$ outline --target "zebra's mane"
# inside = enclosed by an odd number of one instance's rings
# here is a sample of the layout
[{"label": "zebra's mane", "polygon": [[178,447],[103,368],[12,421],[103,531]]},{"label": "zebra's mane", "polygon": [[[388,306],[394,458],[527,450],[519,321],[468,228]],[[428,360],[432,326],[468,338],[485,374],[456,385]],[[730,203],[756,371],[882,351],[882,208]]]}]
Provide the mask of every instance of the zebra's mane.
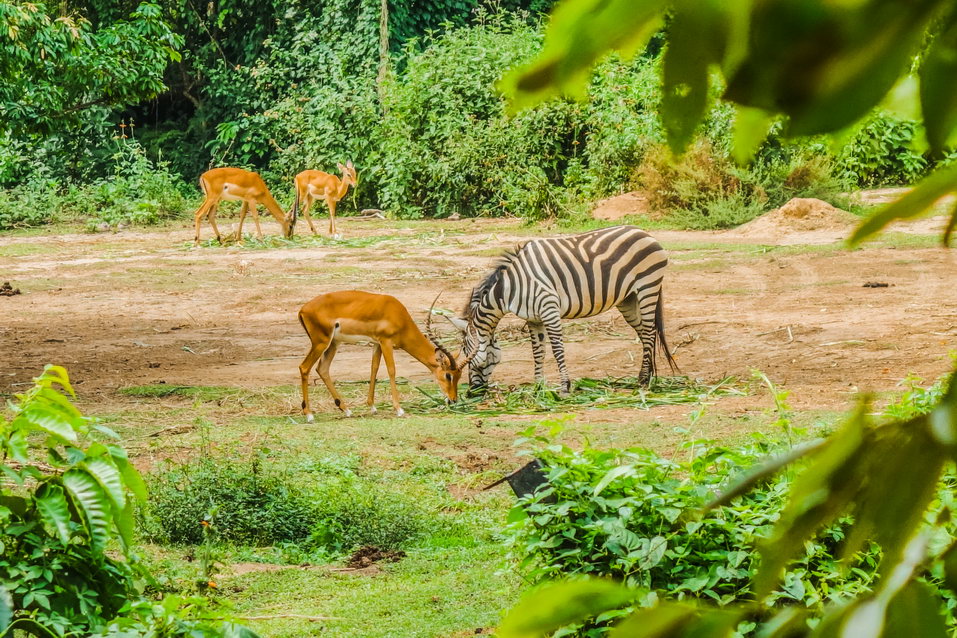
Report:
[{"label": "zebra's mane", "polygon": [[480,284],[473,288],[469,301],[463,313],[465,319],[471,319],[480,302],[499,281],[504,272],[517,258],[522,246],[518,246],[509,249],[498,258],[492,271],[484,278]]}]

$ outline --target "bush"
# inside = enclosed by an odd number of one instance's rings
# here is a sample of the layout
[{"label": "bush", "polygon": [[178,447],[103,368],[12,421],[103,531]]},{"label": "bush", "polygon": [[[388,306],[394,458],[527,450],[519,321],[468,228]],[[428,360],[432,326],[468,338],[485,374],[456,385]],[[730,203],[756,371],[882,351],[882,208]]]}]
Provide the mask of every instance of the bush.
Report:
[{"label": "bush", "polygon": [[335,476],[324,472],[292,474],[273,471],[263,457],[250,462],[205,458],[159,473],[150,479],[149,510],[144,516],[149,523],[149,536],[160,542],[197,545],[205,542],[202,521],[209,522],[214,540],[238,544],[259,546],[293,544],[307,550],[322,548],[336,552],[348,552],[362,545],[374,545],[383,549],[398,549],[418,539],[428,530],[431,518],[421,505],[410,499],[355,477],[351,470]]},{"label": "bush", "polygon": [[632,177],[632,184],[647,193],[651,210],[663,213],[684,227],[695,229],[709,229],[733,227],[751,219],[762,211],[767,201],[767,194],[753,175],[735,166],[728,157],[714,151],[712,144],[705,140],[700,140],[679,158],[674,158],[666,146],[657,144],[648,151]]},{"label": "bush", "polygon": [[319,519],[310,541],[313,546],[322,546],[346,552],[361,546],[369,545],[388,550],[403,548],[422,537],[429,529],[430,516],[415,501],[384,490],[379,486],[367,485],[354,481],[324,487],[318,503]]},{"label": "bush", "polygon": [[269,545],[288,542],[302,542],[308,538],[317,520],[318,512],[310,494],[296,486],[289,476],[264,469],[261,459],[255,457],[252,462],[205,458],[156,475],[150,482],[149,506],[150,536],[163,542],[178,544],[201,544],[204,538],[201,522],[206,521],[212,525],[216,538],[224,541],[252,545]]},{"label": "bush", "polygon": [[[736,499],[733,504],[698,516],[698,511],[734,477],[766,456],[769,447],[764,443],[736,449],[695,444],[691,449],[693,457],[686,461],[671,461],[646,450],[599,450],[587,447],[580,451],[552,444],[546,439],[534,439],[549,480],[548,487],[521,503],[528,515],[509,526],[506,532],[512,555],[533,583],[562,575],[583,574],[609,577],[655,593],[646,599],[650,605],[658,598],[710,598],[723,605],[749,597],[751,578],[756,568],[755,541],[768,533],[786,501],[789,477],[773,479],[762,489]],[[820,611],[826,603],[841,601],[866,590],[876,568],[878,553],[876,547],[853,558],[847,567],[833,557],[851,520],[845,519],[806,545],[804,557],[792,564],[781,588],[772,598],[791,600]]]},{"label": "bush", "polygon": [[928,163],[915,146],[915,139],[919,132],[919,124],[912,120],[907,120],[879,111],[867,118],[837,156],[837,167],[844,177],[862,187],[909,184],[917,180],[928,169]]}]

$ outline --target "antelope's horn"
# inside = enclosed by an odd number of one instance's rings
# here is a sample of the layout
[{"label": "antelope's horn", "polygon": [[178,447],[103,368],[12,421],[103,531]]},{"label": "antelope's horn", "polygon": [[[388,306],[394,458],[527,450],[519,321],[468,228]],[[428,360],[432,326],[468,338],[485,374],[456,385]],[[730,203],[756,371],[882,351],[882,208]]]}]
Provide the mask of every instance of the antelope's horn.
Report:
[{"label": "antelope's horn", "polygon": [[426,335],[436,348],[438,350],[447,357],[453,370],[458,367],[455,357],[440,343],[432,327],[432,319],[434,306],[441,294],[441,290],[436,296],[431,305],[428,313],[426,327]]}]

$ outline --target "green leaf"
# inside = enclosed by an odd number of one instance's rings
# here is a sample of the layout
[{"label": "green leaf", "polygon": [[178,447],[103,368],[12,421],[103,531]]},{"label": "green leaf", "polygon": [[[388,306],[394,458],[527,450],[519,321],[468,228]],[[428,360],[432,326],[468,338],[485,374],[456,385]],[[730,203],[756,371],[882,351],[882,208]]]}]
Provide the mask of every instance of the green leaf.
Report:
[{"label": "green leaf", "polygon": [[116,509],[121,510],[126,506],[126,500],[123,479],[119,469],[115,466],[110,457],[101,456],[87,459],[82,465],[94,476],[105,491]]},{"label": "green leaf", "polygon": [[661,117],[669,144],[674,153],[681,153],[691,139],[707,108],[708,84],[708,64],[718,61],[708,44],[709,35],[717,29],[713,0],[702,0],[693,6],[681,5],[673,19],[669,33],[669,41],[664,57]]},{"label": "green leaf", "polygon": [[108,496],[96,478],[85,470],[74,468],[63,474],[62,481],[77,507],[84,515],[84,525],[91,539],[93,549],[97,552],[102,552],[109,537],[109,512],[110,508]]},{"label": "green leaf", "polygon": [[13,599],[9,591],[0,583],[0,636],[5,635],[7,629],[13,620],[14,612],[14,604]]},{"label": "green leaf", "polygon": [[583,621],[605,611],[625,606],[632,600],[635,594],[627,588],[611,581],[592,579],[568,581],[543,586],[526,595],[507,615],[496,632],[497,638],[512,638],[537,637],[554,631],[566,625]]},{"label": "green leaf", "polygon": [[68,418],[58,411],[51,409],[47,406],[33,403],[29,405],[15,417],[11,423],[11,427],[19,429],[41,430],[62,442],[74,443],[78,440],[73,426]]},{"label": "green leaf", "polygon": [[920,68],[920,99],[927,139],[934,152],[942,152],[957,124],[957,83],[953,82],[957,75],[957,14],[952,14],[948,25],[934,40]]},{"label": "green leaf", "polygon": [[692,621],[698,615],[698,610],[693,606],[677,603],[663,602],[652,608],[637,611],[621,622],[610,633],[609,638],[652,638],[680,636],[680,629]]},{"label": "green leaf", "polygon": [[597,496],[611,483],[618,478],[625,476],[631,476],[635,474],[635,469],[633,465],[622,465],[613,468],[607,472],[605,474],[595,487],[592,495]]},{"label": "green leaf", "polygon": [[891,600],[886,612],[886,618],[883,631],[881,635],[890,638],[901,636],[913,636],[923,638],[946,638],[949,634],[941,614],[939,599],[931,592],[926,584],[913,580]]},{"label": "green leaf", "polygon": [[643,47],[649,38],[660,26],[667,3],[661,0],[647,0],[637,3],[630,0],[566,0],[555,7],[546,31],[544,47],[538,57],[529,65],[507,74],[500,83],[500,89],[512,99],[512,109],[519,109],[531,106],[557,93],[576,96],[583,95],[593,64],[609,51],[616,50],[627,56],[631,56]]},{"label": "green leaf", "polygon": [[920,215],[933,205],[939,199],[957,188],[957,165],[941,168],[915,186],[912,190],[893,202],[880,209],[857,228],[848,240],[849,246],[855,246],[879,231],[893,220],[910,218]]},{"label": "green leaf", "polygon": [[115,446],[110,446],[110,453],[114,462],[121,473],[122,479],[125,485],[139,502],[144,503],[148,496],[147,487],[141,475],[129,461],[124,450]]},{"label": "green leaf", "polygon": [[38,511],[45,526],[49,529],[54,531],[56,537],[65,545],[69,542],[71,536],[70,525],[71,517],[69,508],[62,486],[50,483],[45,483],[38,488],[35,500]]},{"label": "green leaf", "polygon": [[743,107],[739,106],[736,110],[733,138],[732,153],[733,158],[738,165],[745,165],[750,161],[762,143],[766,140],[773,122],[773,117],[762,109]]}]

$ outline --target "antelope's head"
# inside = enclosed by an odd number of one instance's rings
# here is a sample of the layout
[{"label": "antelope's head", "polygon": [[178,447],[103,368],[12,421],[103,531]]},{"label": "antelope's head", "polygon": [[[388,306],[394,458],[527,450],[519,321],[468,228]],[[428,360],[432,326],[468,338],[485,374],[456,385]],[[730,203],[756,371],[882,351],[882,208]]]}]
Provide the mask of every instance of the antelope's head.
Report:
[{"label": "antelope's head", "polygon": [[357,186],[357,173],[350,159],[345,165],[338,163],[337,165],[342,175],[341,182],[347,186]]},{"label": "antelope's head", "polygon": [[435,348],[435,355],[437,366],[434,370],[434,375],[440,388],[447,398],[447,402],[453,402],[457,400],[458,385],[464,365],[458,365],[455,356],[441,344],[434,332],[431,323],[434,305],[438,298],[438,294],[429,310],[426,327],[426,335]]}]

